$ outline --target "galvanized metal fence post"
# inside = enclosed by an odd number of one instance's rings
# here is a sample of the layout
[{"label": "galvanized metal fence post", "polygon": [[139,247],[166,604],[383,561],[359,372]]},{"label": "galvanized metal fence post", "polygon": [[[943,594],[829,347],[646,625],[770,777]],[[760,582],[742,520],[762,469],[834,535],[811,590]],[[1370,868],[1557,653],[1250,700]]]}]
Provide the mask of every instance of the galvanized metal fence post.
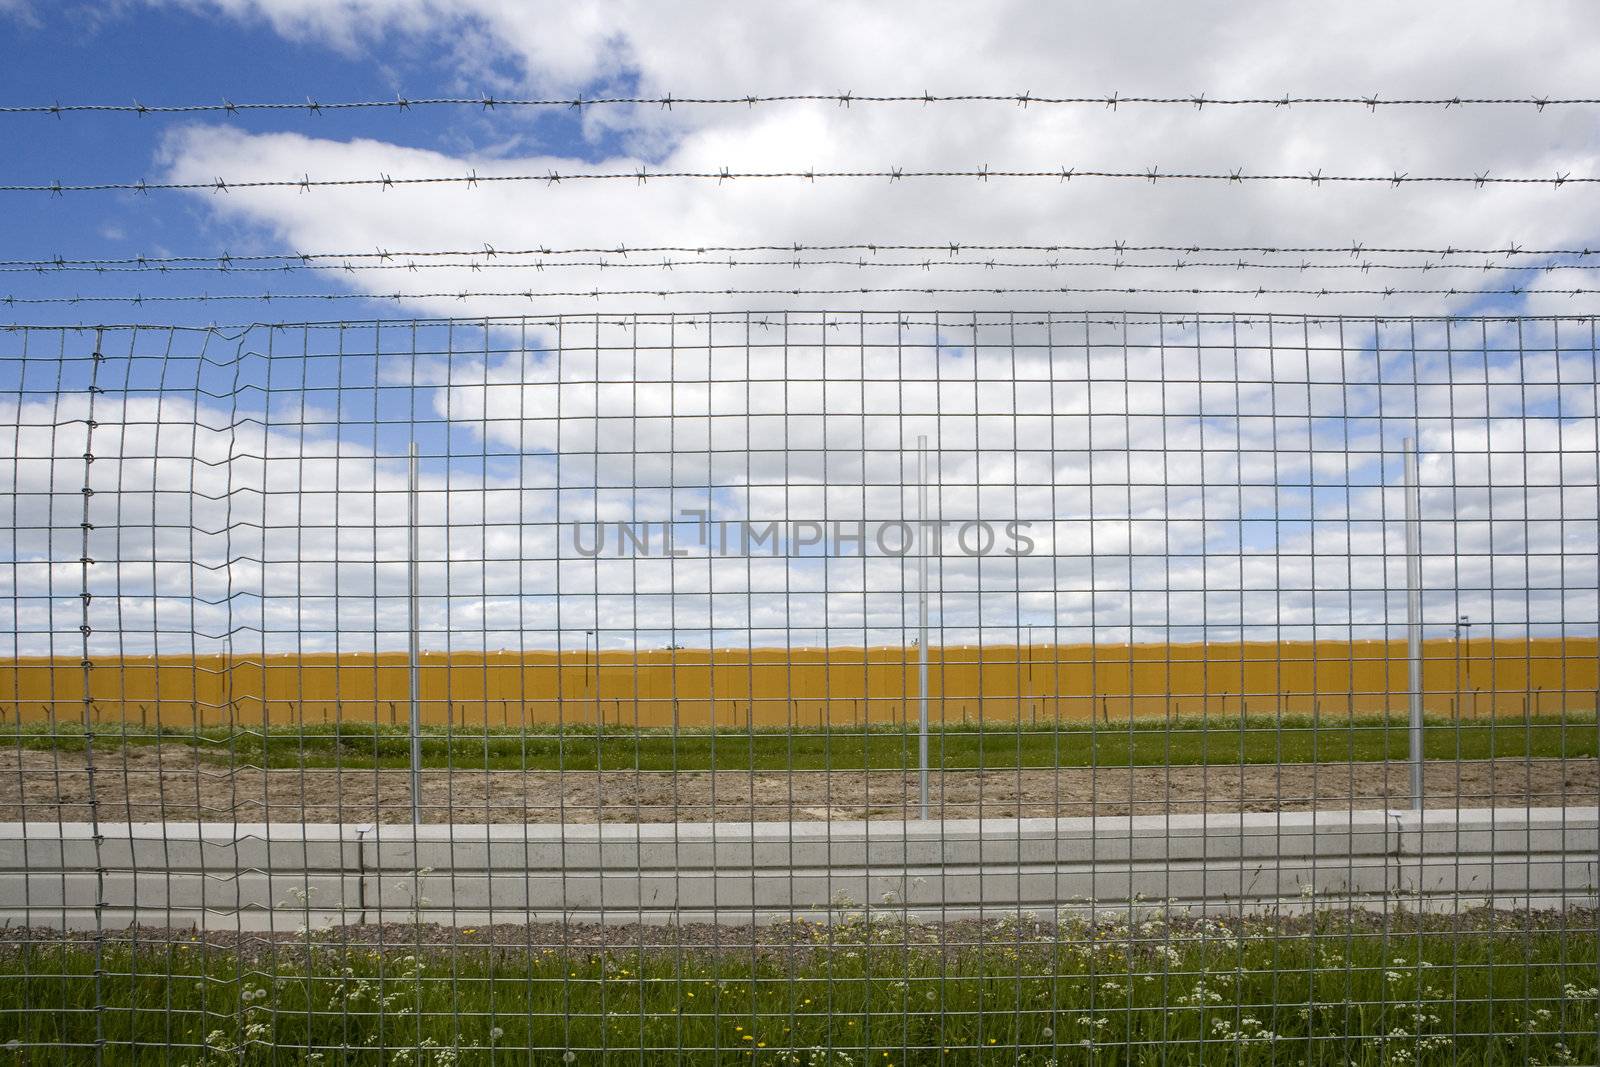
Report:
[{"label": "galvanized metal fence post", "polygon": [[411,441],[409,449],[408,488],[408,609],[409,649],[408,661],[409,673],[410,791],[412,822],[414,826],[421,823],[421,720],[419,671],[420,649],[419,568],[418,451],[416,441]]},{"label": "galvanized metal fence post", "polygon": [[928,647],[929,593],[929,543],[927,517],[928,505],[927,496],[928,470],[927,437],[920,434],[918,441],[918,511],[919,541],[918,562],[919,584],[918,596],[919,634],[918,643],[919,717],[920,817],[925,820],[929,817],[929,750]]},{"label": "galvanized metal fence post", "polygon": [[1418,464],[1415,440],[1409,437],[1403,440],[1404,464],[1406,577],[1407,581],[1407,629],[1410,799],[1412,809],[1419,812],[1423,809],[1423,750],[1424,744],[1422,686],[1422,612],[1420,526],[1420,511],[1418,493]]}]

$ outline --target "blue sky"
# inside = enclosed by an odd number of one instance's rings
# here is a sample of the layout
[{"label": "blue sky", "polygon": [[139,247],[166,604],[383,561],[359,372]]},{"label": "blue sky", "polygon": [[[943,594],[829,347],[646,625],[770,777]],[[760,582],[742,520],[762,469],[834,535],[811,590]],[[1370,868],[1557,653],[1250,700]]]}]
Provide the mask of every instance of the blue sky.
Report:
[{"label": "blue sky", "polygon": [[[356,57],[310,38],[286,39],[261,22],[218,18],[182,9],[66,4],[59,13],[25,18],[0,8],[0,100],[7,104],[77,102],[145,104],[305,99],[384,100],[404,96],[472,94],[453,65],[405,34],[383,34],[370,55]],[[9,201],[0,226],[0,259],[281,251],[254,226],[219,218],[196,198],[121,193],[67,198],[33,197]],[[161,115],[80,114],[63,117],[13,115],[4,120],[4,138],[13,146],[0,163],[6,182],[136,180],[159,173],[163,136],[191,119]],[[297,127],[339,140],[373,138],[400,145],[452,150],[530,143],[579,157],[596,151],[566,113],[505,115],[478,109],[421,109],[400,113],[385,110],[344,112],[321,119],[249,112],[227,118],[228,124],[252,134]],[[20,296],[54,294],[300,291],[343,291],[314,272],[301,271],[290,278],[189,276],[0,275],[0,293]],[[4,314],[7,321],[48,323],[132,319],[194,323],[248,321],[256,316],[247,305],[215,307],[168,305],[157,315],[133,315],[126,306],[92,312],[60,307],[14,308]],[[392,302],[299,306],[306,317],[362,317],[396,312]],[[288,308],[266,318],[294,318]]]}]

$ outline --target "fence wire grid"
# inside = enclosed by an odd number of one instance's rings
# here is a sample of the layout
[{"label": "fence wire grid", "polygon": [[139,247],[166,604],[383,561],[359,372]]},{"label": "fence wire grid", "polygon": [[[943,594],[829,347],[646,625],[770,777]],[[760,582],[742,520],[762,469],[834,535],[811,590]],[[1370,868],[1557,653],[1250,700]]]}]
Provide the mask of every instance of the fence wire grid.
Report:
[{"label": "fence wire grid", "polygon": [[1600,1055],[1600,498],[1596,318],[773,311],[327,322],[230,328],[121,325],[0,329],[5,660],[0,660],[1,1053],[22,1062],[755,1064],[1594,1063]]}]

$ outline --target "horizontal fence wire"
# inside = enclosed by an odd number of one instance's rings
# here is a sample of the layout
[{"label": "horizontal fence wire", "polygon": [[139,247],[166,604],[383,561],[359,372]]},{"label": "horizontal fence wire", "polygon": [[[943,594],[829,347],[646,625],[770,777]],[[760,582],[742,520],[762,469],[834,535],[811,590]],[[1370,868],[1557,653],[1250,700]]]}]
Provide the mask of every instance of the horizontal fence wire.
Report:
[{"label": "horizontal fence wire", "polygon": [[1420,288],[1397,286],[1354,288],[1344,287],[1106,286],[999,286],[761,287],[584,289],[562,290],[510,289],[479,289],[342,292],[156,293],[21,296],[13,294],[0,295],[0,307],[52,305],[74,306],[116,304],[139,306],[148,304],[241,303],[262,306],[289,301],[417,301],[493,299],[526,301],[614,298],[752,297],[891,296],[1108,296],[1153,295],[1272,297],[1278,296],[1387,298],[1413,296],[1449,297],[1536,296],[1574,297],[1600,295],[1600,287],[1527,286]]},{"label": "horizontal fence wire", "polygon": [[989,1064],[1026,1062],[1585,1063],[1600,1057],[1600,416],[1600,348],[1594,316],[1377,316],[1017,311],[753,311],[369,320],[209,328],[147,325],[0,328],[0,471],[6,628],[0,667],[1,1028],[18,1055],[126,1062],[155,1050],[192,1062],[515,1063]]},{"label": "horizontal fence wire", "polygon": [[383,190],[423,186],[539,185],[550,187],[565,183],[632,183],[641,187],[652,181],[696,181],[729,184],[738,182],[868,180],[909,182],[932,179],[1007,180],[1046,180],[1064,185],[1076,180],[1157,183],[1194,182],[1235,184],[1340,185],[1370,185],[1397,188],[1407,185],[1544,186],[1590,185],[1600,183],[1600,176],[1580,175],[1558,170],[1547,176],[1500,176],[1489,170],[1467,174],[1414,175],[1400,172],[1365,174],[1325,173],[1321,168],[1298,173],[1252,172],[1239,168],[1211,171],[1163,170],[1158,166],[1127,170],[1061,165],[1054,168],[1007,168],[982,165],[970,168],[955,167],[924,169],[895,166],[856,169],[754,170],[724,166],[708,170],[651,170],[644,166],[629,170],[548,170],[543,173],[465,173],[434,175],[380,175],[313,178],[307,173],[291,178],[214,178],[196,181],[115,180],[71,183],[57,181],[0,183],[0,192],[64,195],[69,193],[202,191],[217,194],[258,189],[295,189],[301,191],[365,188]]},{"label": "horizontal fence wire", "polygon": [[317,100],[308,95],[303,101],[236,102],[228,99],[213,103],[146,104],[135,100],[128,103],[59,103],[0,106],[0,113],[62,116],[86,113],[146,115],[187,114],[236,114],[257,111],[320,113],[361,110],[391,110],[401,112],[428,107],[527,108],[581,111],[584,107],[643,106],[669,110],[679,106],[731,105],[748,106],[793,103],[832,103],[842,107],[883,103],[940,104],[967,103],[1004,103],[1026,108],[1032,105],[1085,105],[1114,110],[1124,105],[1176,105],[1202,112],[1205,107],[1273,107],[1348,105],[1375,111],[1380,108],[1454,108],[1488,106],[1528,106],[1541,112],[1546,108],[1600,104],[1600,98],[1563,96],[1485,96],[1383,97],[1379,94],[1307,96],[1287,94],[1277,97],[1215,97],[1205,93],[1176,96],[1110,94],[1054,96],[1029,92],[1002,94],[921,94],[878,95],[843,92],[828,94],[801,93],[722,96],[576,96],[561,98],[502,98],[489,95],[415,98],[398,95],[393,99],[332,101]]},{"label": "horizontal fence wire", "polygon": [[669,271],[686,268],[771,268],[800,269],[822,267],[906,270],[1011,270],[1018,269],[1051,270],[1081,268],[1134,271],[1203,269],[1247,271],[1254,270],[1308,272],[1327,270],[1365,273],[1390,270],[1421,271],[1546,272],[1595,269],[1593,263],[1515,263],[1503,261],[1463,262],[1311,261],[1283,262],[1196,260],[1166,260],[1162,261],[1037,259],[1023,260],[928,258],[914,260],[859,257],[855,259],[798,258],[776,259],[703,258],[634,260],[620,258],[588,260],[538,258],[513,261],[505,253],[479,254],[479,258],[454,260],[402,260],[387,255],[382,261],[314,262],[297,260],[269,265],[236,264],[225,260],[200,265],[144,262],[131,265],[34,263],[26,266],[0,266],[0,273],[56,274],[61,273],[200,273],[247,274],[344,271],[360,271],[608,269]]},{"label": "horizontal fence wire", "polygon": [[1421,255],[1446,258],[1468,255],[1502,257],[1587,257],[1600,255],[1600,248],[1539,248],[1510,243],[1502,247],[1392,247],[1355,242],[1344,245],[1262,246],[1160,245],[1114,242],[1106,244],[998,244],[951,242],[924,244],[869,243],[807,244],[798,242],[786,245],[626,245],[574,247],[497,248],[487,243],[478,248],[369,250],[236,254],[226,251],[208,255],[93,258],[55,256],[31,259],[0,259],[0,267],[27,269],[131,266],[142,269],[191,264],[230,269],[238,265],[267,264],[278,267],[322,261],[413,260],[442,257],[479,257],[487,263],[502,257],[543,257],[581,255],[608,255],[623,260],[632,254],[658,254],[703,257],[713,254],[786,253],[792,255],[850,251],[875,255],[890,252],[924,252],[954,257],[975,252],[1102,253],[1124,254],[1155,252],[1183,254],[1325,254],[1358,257],[1365,255]]}]

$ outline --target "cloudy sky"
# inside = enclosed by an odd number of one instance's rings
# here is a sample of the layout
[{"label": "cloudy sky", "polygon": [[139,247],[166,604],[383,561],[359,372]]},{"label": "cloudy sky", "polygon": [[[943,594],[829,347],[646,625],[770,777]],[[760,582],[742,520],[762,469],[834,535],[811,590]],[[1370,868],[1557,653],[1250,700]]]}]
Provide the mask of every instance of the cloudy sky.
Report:
[{"label": "cloudy sky", "polygon": [[[495,0],[199,0],[50,5],[13,0],[3,8],[6,103],[208,104],[453,97],[736,96],[800,93],[1439,98],[1585,96],[1600,28],[1585,5],[1158,3],[1110,6],[930,2],[766,4],[625,2],[513,3]],[[285,181],[562,173],[999,170],[1530,177],[1600,174],[1592,106],[1259,106],[811,103],[406,109],[8,116],[7,183]],[[1583,186],[1336,185],[936,178],[582,182],[129,193],[7,194],[6,259],[673,245],[956,244],[1569,248],[1595,243],[1600,201]],[[1597,287],[1594,271],[1483,269],[1583,264],[1581,257],[1124,254],[1122,270],[1041,264],[1116,260],[1110,253],[944,255],[848,253],[738,256],[778,265],[708,265],[647,269],[665,256],[630,255],[628,267],[555,266],[617,257],[547,257],[544,271],[514,266],[241,275],[12,275],[0,289],[21,296],[588,291],[625,289],[1092,288],[1239,289],[1249,294],[783,296],[591,298],[588,307],[1040,306],[1303,311],[1571,310],[1573,297],[1475,297],[1480,289]],[[210,321],[575,310],[572,298],[431,298],[326,304],[16,308],[16,317],[52,322],[107,318]],[[1253,295],[1257,289],[1461,289],[1457,297]],[[862,259],[868,266],[793,266],[794,259]],[[1230,266],[1169,268],[1177,260]]]},{"label": "cloudy sky", "polygon": [[[97,630],[131,647],[390,647],[403,638],[404,448],[422,448],[425,625],[439,644],[577,644],[586,628],[613,644],[900,641],[910,572],[899,559],[598,562],[572,557],[562,522],[665,518],[688,506],[736,520],[893,519],[913,512],[908,445],[933,436],[939,514],[1039,524],[1035,556],[998,564],[941,556],[939,621],[947,641],[1011,641],[1026,623],[1075,639],[1386,634],[1400,618],[1398,442],[1422,440],[1429,619],[1589,632],[1595,628],[1595,357],[1586,325],[1374,324],[1373,315],[1584,314],[1600,281],[1585,255],[1382,253],[1373,248],[1600,248],[1600,197],[1571,178],[1600,176],[1595,106],[1025,104],[1014,97],[1588,97],[1600,28],[1584,4],[778,4],[514,3],[491,0],[200,0],[82,5],[0,1],[1,104],[179,104],[819,94],[835,99],[773,103],[5,114],[4,185],[198,183],[192,191],[2,192],[0,293],[19,297],[3,314],[16,323],[226,324],[432,316],[537,316],[494,326],[114,333],[91,401],[91,332],[5,334],[3,470],[14,512],[9,580],[19,650],[76,639],[84,448],[93,451]],[[1520,185],[934,178],[547,181],[247,188],[239,183],[598,173],[1038,171],[1532,177]],[[873,103],[838,95],[1007,95],[987,102]],[[125,303],[104,298],[264,295],[276,299]],[[1135,313],[1128,328],[1086,323],[1083,309]],[[1086,246],[1099,251],[972,251],[974,245]],[[512,249],[690,249],[509,255]],[[1184,251],[1196,247],[1329,249],[1321,252]],[[1346,324],[1305,324],[1297,314],[1356,316]],[[157,271],[136,257],[190,257]]]}]

